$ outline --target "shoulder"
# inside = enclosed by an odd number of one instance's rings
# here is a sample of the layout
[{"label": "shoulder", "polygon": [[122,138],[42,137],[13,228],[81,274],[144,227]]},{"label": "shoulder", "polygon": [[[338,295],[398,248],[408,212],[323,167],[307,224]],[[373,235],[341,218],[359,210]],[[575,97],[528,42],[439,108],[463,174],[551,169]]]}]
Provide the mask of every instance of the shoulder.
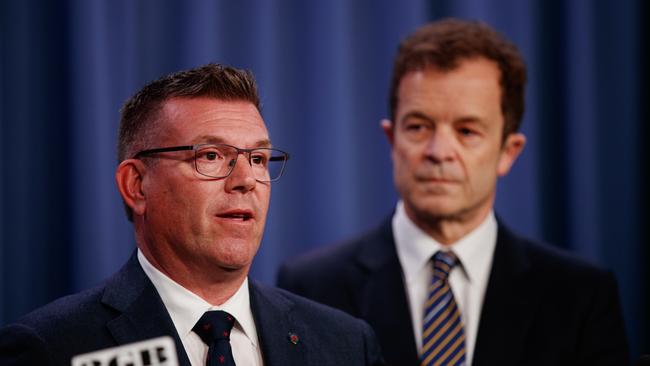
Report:
[{"label": "shoulder", "polygon": [[278,284],[284,288],[291,288],[294,281],[298,281],[302,283],[310,283],[316,279],[320,281],[332,281],[348,279],[355,276],[358,272],[384,262],[395,256],[394,243],[390,218],[383,222],[377,227],[356,237],[344,241],[323,246],[301,255],[289,259],[282,264],[278,273]]},{"label": "shoulder", "polygon": [[60,298],[18,319],[16,323],[37,330],[45,335],[52,329],[67,330],[71,327],[78,327],[96,318],[98,312],[100,308],[100,302],[103,291],[102,286],[71,295]]},{"label": "shoulder", "polygon": [[[537,307],[530,310],[535,312],[534,320],[535,334],[555,334],[559,326],[563,330],[551,344],[565,343],[574,345],[576,357],[580,358],[584,364],[625,364],[627,357],[627,348],[625,330],[617,283],[614,275],[611,271],[551,245],[534,241],[517,235],[500,225],[491,277],[493,287],[492,306],[503,306],[502,299],[508,297],[527,300],[529,304],[538,303]],[[486,294],[486,304],[490,295]]]},{"label": "shoulder", "polygon": [[73,295],[63,297],[28,314],[0,330],[0,365],[22,365],[33,364],[46,365],[57,360],[62,363],[69,362],[68,351],[73,349],[75,344],[82,343],[80,340],[91,336],[95,336],[105,323],[105,317],[101,315],[108,311],[100,305],[102,288],[99,287]]},{"label": "shoulder", "polygon": [[597,302],[612,307],[618,307],[618,286],[613,272],[574,254],[545,243],[535,241],[517,235],[500,225],[491,274],[491,282],[503,284],[508,284],[534,292],[546,294],[545,301],[549,302],[553,298],[562,298],[572,300],[570,306],[579,309],[589,309]]},{"label": "shoulder", "polygon": [[263,329],[275,329],[274,325],[281,327],[290,327],[300,339],[310,344],[317,344],[319,348],[311,350],[313,356],[318,355],[318,359],[332,361],[328,364],[370,365],[381,364],[382,359],[375,333],[365,321],[334,308],[327,306],[278,288],[266,286],[252,281],[251,286],[251,294],[252,308],[262,312],[256,317],[267,317],[257,325]]},{"label": "shoulder", "polygon": [[153,287],[140,267],[134,254],[129,261],[117,272],[102,284],[79,293],[63,297],[28,314],[4,328],[0,329],[0,365],[14,365],[49,364],[43,362],[19,361],[26,358],[31,361],[36,357],[46,357],[53,364],[68,365],[73,355],[114,345],[115,341],[110,332],[108,324],[122,314],[135,300],[143,297],[145,288]]},{"label": "shoulder", "polygon": [[567,280],[584,280],[598,278],[602,279],[611,277],[613,273],[599,265],[579,257],[574,253],[559,248],[551,244],[532,240],[518,235],[500,223],[498,232],[497,247],[495,254],[495,261],[505,258],[526,269],[544,276],[549,279],[560,278]]},{"label": "shoulder", "polygon": [[[344,334],[356,337],[370,337],[374,338],[374,333],[366,322],[340,310],[311,300],[301,296],[279,288],[267,286],[255,282],[253,284],[256,300],[265,310],[270,312],[275,311],[287,314],[290,321],[296,324],[300,324],[302,328],[309,329],[310,333],[331,334]],[[262,302],[258,297],[263,297]],[[265,301],[268,306],[263,306]]]},{"label": "shoulder", "polygon": [[332,321],[337,322],[337,326],[340,325],[344,326],[352,324],[362,329],[365,322],[342,311],[304,297],[280,288],[269,286],[252,281],[251,286],[253,292],[251,296],[256,298],[257,301],[262,300],[261,306],[265,301],[269,306],[264,307],[267,309],[275,309],[288,312],[292,315],[292,318],[298,318],[304,322],[310,322],[312,321],[325,324]]}]

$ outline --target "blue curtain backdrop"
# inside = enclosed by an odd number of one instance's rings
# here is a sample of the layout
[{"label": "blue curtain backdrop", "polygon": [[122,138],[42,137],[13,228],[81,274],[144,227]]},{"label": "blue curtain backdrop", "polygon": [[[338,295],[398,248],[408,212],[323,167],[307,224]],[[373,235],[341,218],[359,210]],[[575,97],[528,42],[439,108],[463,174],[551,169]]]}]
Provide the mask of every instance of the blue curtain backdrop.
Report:
[{"label": "blue curtain backdrop", "polygon": [[146,82],[170,72],[210,62],[225,63],[252,70],[258,77],[266,120],[275,145],[292,153],[287,174],[274,187],[266,235],[251,275],[262,282],[273,283],[278,264],[292,255],[360,233],[390,214],[396,200],[388,146],[379,128],[379,120],[387,115],[387,95],[392,59],[399,40],[425,22],[448,16],[484,20],[518,44],[527,61],[530,75],[524,128],[530,142],[511,174],[499,183],[497,213],[519,232],[569,250],[584,258],[613,269],[618,277],[633,356],[649,351],[647,236],[644,230],[648,206],[645,138],[648,109],[641,88],[648,64],[641,19],[647,7],[643,1],[402,0],[256,1],[70,0],[66,1],[2,0],[0,7],[0,192],[0,326],[60,296],[95,285],[118,269],[135,248],[131,225],[126,221],[114,182],[116,129],[120,104]]}]

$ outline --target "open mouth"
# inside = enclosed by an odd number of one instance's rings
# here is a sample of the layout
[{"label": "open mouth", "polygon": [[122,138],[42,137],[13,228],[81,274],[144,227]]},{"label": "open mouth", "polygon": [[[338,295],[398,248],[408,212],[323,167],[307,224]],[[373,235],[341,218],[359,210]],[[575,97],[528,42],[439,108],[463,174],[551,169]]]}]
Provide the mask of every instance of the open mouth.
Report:
[{"label": "open mouth", "polygon": [[217,217],[222,218],[234,220],[247,221],[253,218],[253,215],[251,211],[237,210],[233,211],[230,211],[218,214],[217,213]]}]

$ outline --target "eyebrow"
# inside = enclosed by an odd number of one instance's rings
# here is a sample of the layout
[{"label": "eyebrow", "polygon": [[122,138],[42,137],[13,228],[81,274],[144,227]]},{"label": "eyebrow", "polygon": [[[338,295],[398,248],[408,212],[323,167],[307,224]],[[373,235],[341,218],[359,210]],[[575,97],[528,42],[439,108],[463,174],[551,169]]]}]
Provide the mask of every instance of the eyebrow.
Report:
[{"label": "eyebrow", "polygon": [[459,124],[471,124],[480,126],[480,128],[485,129],[489,128],[489,126],[484,119],[481,118],[477,116],[471,115],[463,117],[461,117],[454,121],[454,123]]},{"label": "eyebrow", "polygon": [[413,118],[425,120],[429,122],[434,122],[434,119],[420,111],[411,111],[404,115],[400,120],[400,122],[404,122],[408,119]]},{"label": "eyebrow", "polygon": [[[411,111],[404,115],[399,121],[403,122],[411,118],[420,119],[431,123],[435,123],[435,118],[433,118],[420,111]],[[478,116],[474,115],[466,115],[468,116],[463,116],[453,120],[453,123],[475,123],[483,126],[487,126],[484,120]]]},{"label": "eyebrow", "polygon": [[[191,144],[207,143],[212,144],[230,144],[226,140],[220,137],[211,135],[201,135],[192,140]],[[269,139],[261,139],[252,144],[253,147],[273,147]]]}]

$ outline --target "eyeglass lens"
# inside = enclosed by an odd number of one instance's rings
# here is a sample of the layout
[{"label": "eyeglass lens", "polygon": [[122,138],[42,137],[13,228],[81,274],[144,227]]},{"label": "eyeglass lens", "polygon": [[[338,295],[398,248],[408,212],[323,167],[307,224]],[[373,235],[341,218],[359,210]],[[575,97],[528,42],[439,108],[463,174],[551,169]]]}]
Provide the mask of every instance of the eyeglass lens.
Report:
[{"label": "eyeglass lens", "polygon": [[[240,152],[234,147],[226,145],[205,145],[197,148],[195,158],[197,172],[210,177],[219,178],[227,176],[231,173],[237,161]],[[244,158],[248,158],[255,179],[262,181],[272,181],[277,179],[281,176],[286,159],[283,153],[276,150],[265,148],[258,148],[244,154]]]}]

